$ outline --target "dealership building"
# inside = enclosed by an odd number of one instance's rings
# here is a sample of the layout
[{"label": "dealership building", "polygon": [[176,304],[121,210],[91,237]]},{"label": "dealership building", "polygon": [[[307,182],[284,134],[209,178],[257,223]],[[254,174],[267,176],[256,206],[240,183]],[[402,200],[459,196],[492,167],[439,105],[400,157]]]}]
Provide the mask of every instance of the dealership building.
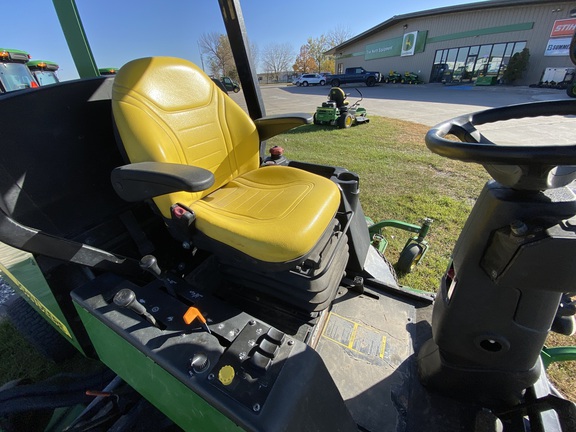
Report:
[{"label": "dealership building", "polygon": [[528,85],[548,81],[560,82],[571,77],[574,70],[569,54],[570,39],[576,28],[576,1],[532,0],[490,0],[462,5],[428,10],[395,16],[331,49],[328,53],[336,57],[336,73],[342,73],[345,68],[361,66],[370,71],[379,71],[385,79],[391,71],[416,73],[423,82],[471,82],[479,84],[494,84],[502,82],[502,76],[512,56],[527,47],[530,55],[528,67],[521,79],[513,84]]}]

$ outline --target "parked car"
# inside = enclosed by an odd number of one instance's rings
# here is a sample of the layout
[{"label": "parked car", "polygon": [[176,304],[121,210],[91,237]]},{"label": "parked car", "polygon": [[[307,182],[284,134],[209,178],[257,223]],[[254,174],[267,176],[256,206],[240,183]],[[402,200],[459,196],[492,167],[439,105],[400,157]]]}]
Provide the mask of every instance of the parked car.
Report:
[{"label": "parked car", "polygon": [[313,73],[311,74],[303,74],[294,81],[292,83],[298,86],[319,85],[323,86],[327,83],[325,77],[317,73]]},{"label": "parked car", "polygon": [[365,83],[367,87],[371,87],[380,82],[381,76],[379,72],[373,72],[367,71],[361,67],[350,67],[345,69],[345,73],[341,74],[331,75],[331,87],[338,87],[342,84],[357,83]]},{"label": "parked car", "polygon": [[217,78],[211,75],[210,78],[218,87],[221,90],[225,93],[228,94],[228,90],[227,89],[221,81]]},{"label": "parked car", "polygon": [[221,77],[220,80],[228,92],[229,91],[234,91],[232,92],[237,93],[240,91],[240,87],[238,83],[230,78],[231,77]]},{"label": "parked car", "polygon": [[330,83],[331,79],[332,73],[328,72],[323,72],[319,74],[324,77],[326,83]]}]

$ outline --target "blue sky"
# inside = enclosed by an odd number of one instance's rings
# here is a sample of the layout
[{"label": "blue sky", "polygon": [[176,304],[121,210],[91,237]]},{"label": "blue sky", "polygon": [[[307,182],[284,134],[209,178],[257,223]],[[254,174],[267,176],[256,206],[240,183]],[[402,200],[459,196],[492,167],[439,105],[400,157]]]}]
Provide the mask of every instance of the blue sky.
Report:
[{"label": "blue sky", "polygon": [[[202,34],[212,32],[225,33],[224,27],[217,0],[76,0],[81,19],[84,25],[98,67],[119,67],[131,59],[147,56],[162,55],[182,57],[201,64],[197,41]],[[374,2],[361,4],[343,0],[318,1],[310,0],[269,1],[257,0],[243,0],[242,7],[248,36],[261,53],[270,43],[290,43],[296,54],[309,37],[317,37],[339,27],[347,28],[352,34],[356,35],[396,15],[441,7],[476,2],[463,0],[414,0],[407,2]],[[2,23],[0,27],[0,47],[21,49],[29,52],[33,58],[54,61],[60,65],[59,75],[61,80],[76,79],[78,75],[68,49],[51,0],[20,0],[7,2],[2,9]]]}]

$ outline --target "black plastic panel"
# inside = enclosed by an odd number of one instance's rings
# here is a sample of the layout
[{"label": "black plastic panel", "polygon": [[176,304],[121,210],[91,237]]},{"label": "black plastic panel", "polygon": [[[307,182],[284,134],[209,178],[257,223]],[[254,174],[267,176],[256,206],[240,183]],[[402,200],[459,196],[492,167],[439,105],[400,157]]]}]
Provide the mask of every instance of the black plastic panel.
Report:
[{"label": "black plastic panel", "polygon": [[[112,329],[130,344],[167,371],[191,390],[246,430],[272,431],[355,431],[356,427],[327,369],[317,353],[305,344],[288,336],[251,316],[219,300],[203,290],[171,276],[171,286],[177,296],[169,295],[164,283],[158,280],[142,287],[111,274],[105,274],[72,293],[75,302],[96,318],[98,323]],[[114,294],[122,288],[133,289],[138,300],[159,323],[159,328],[153,326],[143,317],[128,309],[118,307],[112,301]],[[211,335],[197,320],[187,327],[180,318],[192,304],[203,313],[211,331]],[[191,365],[191,359],[200,353],[206,356],[195,364],[199,372],[195,372]],[[155,383],[156,376],[149,376],[149,385],[162,387],[162,382]],[[130,384],[141,377],[121,376]],[[98,353],[106,352],[106,346],[95,346]],[[98,331],[92,321],[91,332]]]},{"label": "black plastic panel", "polygon": [[[250,320],[218,362],[213,370],[210,382],[217,388],[251,409],[258,414],[264,406],[269,394],[275,383],[277,378],[281,371],[284,363],[290,354],[294,341],[288,342],[284,334],[255,320]],[[231,367],[235,370],[235,376],[230,384],[222,383],[216,374],[226,366]]]}]

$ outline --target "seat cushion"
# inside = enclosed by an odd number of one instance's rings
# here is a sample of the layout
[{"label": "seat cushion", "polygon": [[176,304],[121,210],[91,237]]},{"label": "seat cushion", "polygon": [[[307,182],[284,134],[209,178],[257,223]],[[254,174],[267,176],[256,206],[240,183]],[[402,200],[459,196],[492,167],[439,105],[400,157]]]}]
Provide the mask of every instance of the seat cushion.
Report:
[{"label": "seat cushion", "polygon": [[190,206],[197,216],[196,223],[197,229],[210,238],[264,262],[279,263],[294,261],[310,252],[329,225],[339,207],[340,195],[338,187],[329,179],[295,168],[283,166],[271,166],[258,169],[239,176],[224,187],[195,202]]}]

